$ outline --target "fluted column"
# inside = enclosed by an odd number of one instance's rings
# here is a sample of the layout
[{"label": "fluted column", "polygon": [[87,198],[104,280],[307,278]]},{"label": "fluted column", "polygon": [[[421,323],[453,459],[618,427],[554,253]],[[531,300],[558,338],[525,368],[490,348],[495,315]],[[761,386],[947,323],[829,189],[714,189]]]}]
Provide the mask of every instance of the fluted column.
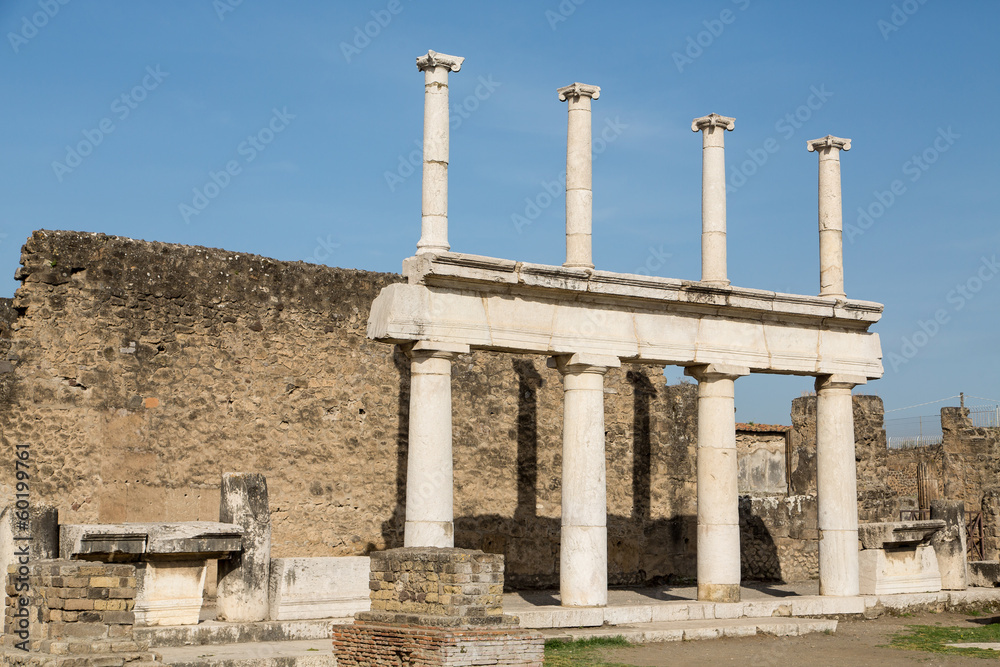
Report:
[{"label": "fluted column", "polygon": [[727,277],[726,202],[726,186],[724,148],[724,133],[734,129],[734,118],[721,116],[713,113],[705,117],[697,118],[692,121],[692,131],[703,133],[702,231],[702,281],[723,286],[731,284]]},{"label": "fluted column", "polygon": [[852,387],[867,382],[865,377],[826,375],[816,379],[817,405],[817,502],[818,506],[820,594],[832,596],[855,596],[859,594],[859,557],[858,534],[857,481],[853,416]]},{"label": "fluted column", "polygon": [[410,391],[404,546],[454,547],[451,376],[452,361],[458,354],[470,352],[468,345],[420,341],[406,351],[410,358]]},{"label": "fluted column", "polygon": [[607,513],[603,378],[608,369],[620,365],[618,358],[575,354],[551,359],[549,364],[558,368],[563,377],[564,387],[560,570],[560,593],[562,606],[603,606],[607,604]]},{"label": "fluted column", "polygon": [[736,378],[749,374],[749,368],[709,364],[685,369],[685,373],[698,379],[697,496],[697,588],[699,601],[739,602],[741,571],[738,496],[738,468],[735,429],[734,383]]},{"label": "fluted column", "polygon": [[591,99],[599,99],[600,87],[579,83],[575,83],[557,90],[560,101],[568,101],[566,192],[566,267],[593,268],[592,253],[592,137]]},{"label": "fluted column", "polygon": [[807,150],[819,154],[819,186],[818,209],[820,244],[820,278],[821,288],[819,296],[846,298],[844,287],[842,231],[842,201],[840,159],[840,152],[850,150],[851,140],[828,135],[820,139],[807,141]]},{"label": "fluted column", "polygon": [[429,51],[426,55],[417,58],[417,69],[425,73],[425,99],[424,116],[421,237],[417,245],[417,254],[447,252],[450,247],[448,240],[448,174],[449,152],[449,109],[448,76],[449,71],[459,72],[465,58]]}]

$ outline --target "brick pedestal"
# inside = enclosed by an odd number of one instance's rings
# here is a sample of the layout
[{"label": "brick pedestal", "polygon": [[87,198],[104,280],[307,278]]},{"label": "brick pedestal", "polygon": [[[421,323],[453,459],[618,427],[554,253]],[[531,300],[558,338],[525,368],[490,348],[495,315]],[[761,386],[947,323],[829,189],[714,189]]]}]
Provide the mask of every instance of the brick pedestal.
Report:
[{"label": "brick pedestal", "polygon": [[162,664],[146,645],[135,641],[133,635],[136,585],[135,568],[130,565],[60,560],[47,560],[30,564],[10,566],[7,576],[3,644],[0,650],[0,664],[88,667],[142,667]]},{"label": "brick pedestal", "polygon": [[371,611],[358,613],[354,625],[334,627],[334,652],[341,667],[414,665],[507,665],[542,666],[544,641],[540,635],[519,629],[515,617],[502,615],[503,556],[468,550],[445,548],[404,548],[371,554]]}]

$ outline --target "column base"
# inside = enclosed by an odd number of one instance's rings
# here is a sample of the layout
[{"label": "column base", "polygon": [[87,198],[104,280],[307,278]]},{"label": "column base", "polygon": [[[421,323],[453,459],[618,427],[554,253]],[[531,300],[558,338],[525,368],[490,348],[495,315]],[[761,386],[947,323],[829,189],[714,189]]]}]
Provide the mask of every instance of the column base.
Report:
[{"label": "column base", "polygon": [[414,521],[406,521],[404,531],[404,547],[435,547],[454,548],[454,528],[452,522]]},{"label": "column base", "polygon": [[699,601],[718,602],[740,602],[740,586],[737,584],[719,584],[699,583],[697,587],[697,597]]},{"label": "column base", "polygon": [[560,562],[560,593],[562,606],[582,607],[607,606],[607,527],[583,526],[562,526]]}]

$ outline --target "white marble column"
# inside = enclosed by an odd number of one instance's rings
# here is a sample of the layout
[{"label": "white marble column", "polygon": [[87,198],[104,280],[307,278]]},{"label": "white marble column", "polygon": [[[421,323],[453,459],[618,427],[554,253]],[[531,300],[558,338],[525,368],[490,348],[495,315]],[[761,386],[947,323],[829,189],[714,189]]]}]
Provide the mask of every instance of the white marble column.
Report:
[{"label": "white marble column", "polygon": [[820,594],[834,596],[855,596],[859,594],[859,565],[857,483],[853,415],[852,387],[867,382],[865,377],[826,375],[816,379],[817,405],[817,502],[818,506]]},{"label": "white marble column", "polygon": [[702,282],[725,286],[730,284],[727,275],[726,210],[726,184],[724,150],[724,133],[734,129],[734,118],[721,116],[713,113],[707,116],[694,119],[692,123],[692,131],[703,133],[702,234]]},{"label": "white marble column", "polygon": [[697,589],[699,601],[738,602],[740,598],[741,567],[738,498],[738,469],[735,428],[734,380],[750,373],[748,368],[715,364],[685,368],[685,373],[696,378],[698,383],[697,500]]},{"label": "white marble column", "polygon": [[560,101],[568,101],[566,193],[566,267],[593,268],[592,253],[592,139],[591,99],[599,99],[600,87],[579,83],[575,83],[557,90]]},{"label": "white marble column", "polygon": [[429,51],[426,55],[417,58],[417,68],[425,74],[425,101],[424,114],[421,237],[417,245],[417,254],[447,252],[449,248],[447,211],[448,201],[449,123],[448,72],[459,72],[465,58]]},{"label": "white marble column", "polygon": [[563,376],[564,388],[560,569],[560,595],[562,606],[603,606],[607,604],[607,511],[603,379],[608,368],[621,366],[618,358],[575,354],[550,359],[550,365],[557,367]]},{"label": "white marble column", "polygon": [[411,360],[409,419],[404,546],[454,547],[453,515],[453,486],[451,372],[452,361],[458,354],[470,352],[468,345],[421,341],[414,344],[407,352]]},{"label": "white marble column", "polygon": [[820,243],[820,278],[821,288],[819,296],[846,298],[844,287],[842,233],[842,203],[840,161],[840,150],[851,150],[851,140],[828,135],[825,137],[807,142],[807,150],[819,154],[819,194],[818,208]]}]

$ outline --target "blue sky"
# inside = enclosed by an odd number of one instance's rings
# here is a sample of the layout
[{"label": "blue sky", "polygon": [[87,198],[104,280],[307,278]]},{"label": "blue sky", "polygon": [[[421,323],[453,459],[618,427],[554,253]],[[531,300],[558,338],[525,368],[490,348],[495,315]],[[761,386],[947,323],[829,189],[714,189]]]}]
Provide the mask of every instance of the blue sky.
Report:
[{"label": "blue sky", "polygon": [[[608,138],[594,161],[594,259],[599,269],[697,279],[700,274],[700,137],[690,131],[690,119],[713,112],[736,117],[736,130],[727,134],[729,276],[735,285],[807,294],[818,293],[817,157],[805,149],[806,140],[830,134],[853,139],[853,149],[842,156],[845,232],[845,280],[848,297],[883,302],[887,311],[875,330],[881,335],[887,376],[861,390],[882,395],[889,410],[960,393],[998,398],[1000,301],[998,161],[991,136],[1000,94],[1000,2],[921,0],[634,2],[551,0],[494,3],[400,0],[336,2],[5,0],[0,6],[0,273],[6,276],[0,295],[12,295],[20,245],[35,228],[91,231],[380,271],[398,271],[419,237],[419,159],[424,87],[413,60],[430,49],[467,57],[463,70],[450,78],[453,119],[450,178],[450,243],[457,251],[554,264],[564,261],[564,198],[544,196],[565,166],[566,108],[554,91],[576,80],[602,86],[594,108],[594,130]],[[788,423],[789,400],[812,388],[810,379],[754,376],[737,382],[738,420]],[[935,413],[937,405],[893,416]]]}]

